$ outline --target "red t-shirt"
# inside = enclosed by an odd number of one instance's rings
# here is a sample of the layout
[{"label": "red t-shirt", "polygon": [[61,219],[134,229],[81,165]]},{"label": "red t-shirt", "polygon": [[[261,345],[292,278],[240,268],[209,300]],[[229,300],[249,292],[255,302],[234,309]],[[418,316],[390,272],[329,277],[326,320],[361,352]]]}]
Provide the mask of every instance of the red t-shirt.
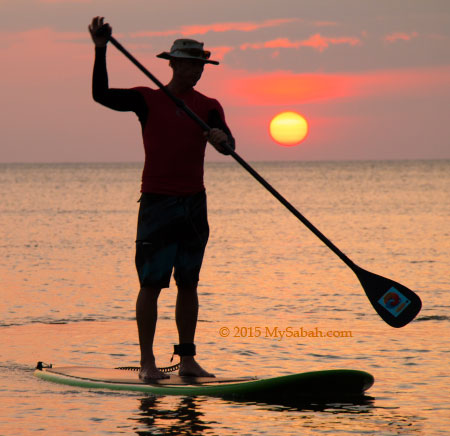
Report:
[{"label": "red t-shirt", "polygon": [[[147,192],[171,195],[188,195],[205,190],[203,180],[205,147],[207,142],[204,138],[202,128],[159,89],[155,90],[145,87],[137,87],[132,89],[139,91],[143,95],[148,107],[148,117],[143,129],[143,139],[145,151],[145,163],[142,178],[141,192]],[[210,110],[216,110],[219,114],[225,124],[224,112],[220,104],[217,100],[209,98],[193,89],[177,97],[182,99],[191,110],[207,123]]]}]

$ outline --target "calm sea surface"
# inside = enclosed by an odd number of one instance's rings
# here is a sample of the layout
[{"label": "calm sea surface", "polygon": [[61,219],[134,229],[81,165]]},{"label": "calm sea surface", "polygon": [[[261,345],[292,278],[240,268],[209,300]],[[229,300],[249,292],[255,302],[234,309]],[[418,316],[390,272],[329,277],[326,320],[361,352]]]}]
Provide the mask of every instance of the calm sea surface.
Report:
[{"label": "calm sea surface", "polygon": [[[322,369],[348,368],[368,371],[375,376],[375,384],[367,393],[373,398],[361,404],[285,405],[233,402],[215,398],[156,397],[135,393],[87,390],[53,384],[33,377],[33,369],[38,359],[58,365],[95,365],[108,367],[138,365],[139,355],[134,312],[138,283],[134,267],[134,250],[141,164],[0,164],[0,435],[138,434],[167,435],[183,434],[204,435],[449,435],[450,421],[449,375],[450,365],[450,161],[410,161],[406,162],[258,163],[253,166],[347,255],[360,266],[400,282],[419,293],[424,307],[415,321],[400,330],[389,327],[375,313],[353,273],[340,260],[236,163],[206,165],[206,176],[211,234],[199,287],[201,308],[196,340],[199,362],[218,375],[246,375],[273,376]],[[177,337],[174,321],[175,286],[161,294],[156,345],[158,365],[167,366]],[[275,329],[352,331],[351,337],[299,338],[251,337],[251,329]],[[231,329],[228,338],[219,335],[222,326]]]}]

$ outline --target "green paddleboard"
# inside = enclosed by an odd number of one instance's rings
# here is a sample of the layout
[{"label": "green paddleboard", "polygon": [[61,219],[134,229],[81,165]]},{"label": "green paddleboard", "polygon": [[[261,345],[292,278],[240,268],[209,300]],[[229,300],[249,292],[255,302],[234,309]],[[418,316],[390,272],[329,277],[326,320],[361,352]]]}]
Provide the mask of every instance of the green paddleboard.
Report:
[{"label": "green paddleboard", "polygon": [[370,388],[374,382],[373,376],[367,372],[347,369],[317,371],[267,378],[247,377],[181,377],[177,375],[171,375],[169,379],[157,380],[150,384],[143,383],[138,376],[138,371],[129,369],[116,369],[93,367],[72,366],[62,367],[43,367],[39,365],[34,374],[41,379],[61,384],[86,388],[144,392],[161,395],[210,396],[237,399],[261,401],[296,400],[312,398],[330,399],[342,397],[362,396],[366,390]]}]

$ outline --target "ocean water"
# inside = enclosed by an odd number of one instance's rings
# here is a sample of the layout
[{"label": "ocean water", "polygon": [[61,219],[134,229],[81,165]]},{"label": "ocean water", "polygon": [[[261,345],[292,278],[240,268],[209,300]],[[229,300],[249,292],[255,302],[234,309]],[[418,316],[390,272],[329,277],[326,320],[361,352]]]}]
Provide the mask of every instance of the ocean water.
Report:
[{"label": "ocean water", "polygon": [[[406,327],[397,330],[386,325],[373,310],[354,274],[319,240],[236,163],[209,163],[205,172],[211,233],[200,281],[200,313],[196,340],[200,364],[219,375],[246,375],[273,376],[314,370],[343,368],[365,370],[376,377],[367,400],[359,403],[306,404],[290,405],[239,402],[203,397],[157,397],[135,393],[80,389],[44,382],[32,376],[37,360],[60,365],[94,365],[110,367],[139,364],[139,351],[134,315],[138,283],[133,261],[141,164],[0,164],[0,183],[0,435],[67,435],[78,434],[101,435],[319,435],[445,435],[450,427],[450,328],[450,160],[442,161],[255,163],[254,167],[332,241],[358,265],[402,283],[417,292],[424,304],[420,315]],[[175,288],[173,284],[161,294],[155,350],[160,367],[168,365],[177,336],[174,321]],[[352,332],[344,337],[255,337],[252,332],[288,329]],[[225,326],[231,332],[226,338],[219,334]]]}]

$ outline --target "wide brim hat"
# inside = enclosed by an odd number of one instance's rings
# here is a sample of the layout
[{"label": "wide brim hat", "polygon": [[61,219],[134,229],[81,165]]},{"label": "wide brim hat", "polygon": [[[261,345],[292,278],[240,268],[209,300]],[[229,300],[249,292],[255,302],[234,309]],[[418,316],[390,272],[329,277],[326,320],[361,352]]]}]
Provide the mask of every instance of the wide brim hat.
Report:
[{"label": "wide brim hat", "polygon": [[202,62],[217,65],[220,63],[214,60],[209,59],[211,52],[203,49],[204,44],[200,42],[190,39],[178,39],[173,42],[170,52],[163,52],[157,55],[158,58],[167,59],[169,60],[174,59],[194,59],[202,61]]}]

